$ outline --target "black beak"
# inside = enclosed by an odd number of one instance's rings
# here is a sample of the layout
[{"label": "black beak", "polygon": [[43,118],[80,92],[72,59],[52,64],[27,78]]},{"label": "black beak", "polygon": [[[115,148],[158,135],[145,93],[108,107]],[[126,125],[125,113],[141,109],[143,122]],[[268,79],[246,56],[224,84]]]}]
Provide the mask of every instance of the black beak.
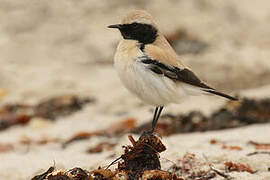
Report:
[{"label": "black beak", "polygon": [[116,25],[112,25],[106,26],[109,28],[115,28],[119,29],[123,26],[120,24],[114,24]]}]

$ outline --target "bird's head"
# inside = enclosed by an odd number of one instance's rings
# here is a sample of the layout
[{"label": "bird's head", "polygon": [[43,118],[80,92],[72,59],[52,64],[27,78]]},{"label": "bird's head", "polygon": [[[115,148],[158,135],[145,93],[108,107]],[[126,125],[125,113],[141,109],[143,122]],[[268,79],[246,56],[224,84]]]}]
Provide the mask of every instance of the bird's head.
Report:
[{"label": "bird's head", "polygon": [[156,39],[158,35],[158,30],[153,20],[151,15],[145,11],[139,10],[135,10],[130,13],[125,17],[123,19],[120,24],[117,24],[108,26],[108,28],[116,28],[120,31],[123,38],[125,39],[136,40],[141,43],[144,44],[149,44],[153,43]]}]

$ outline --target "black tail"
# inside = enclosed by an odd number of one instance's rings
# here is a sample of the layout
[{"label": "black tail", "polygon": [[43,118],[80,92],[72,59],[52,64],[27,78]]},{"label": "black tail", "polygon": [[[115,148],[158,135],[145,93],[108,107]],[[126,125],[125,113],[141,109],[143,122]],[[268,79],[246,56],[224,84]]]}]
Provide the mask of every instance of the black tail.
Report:
[{"label": "black tail", "polygon": [[203,91],[213,94],[224,97],[225,98],[235,101],[239,100],[239,99],[228,95],[217,91],[213,89],[203,89]]}]

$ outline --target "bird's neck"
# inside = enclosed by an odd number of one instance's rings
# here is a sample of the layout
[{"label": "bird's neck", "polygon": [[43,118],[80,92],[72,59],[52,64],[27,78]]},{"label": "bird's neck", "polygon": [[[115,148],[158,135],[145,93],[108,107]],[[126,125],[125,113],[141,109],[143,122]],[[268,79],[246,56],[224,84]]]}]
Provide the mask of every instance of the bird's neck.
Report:
[{"label": "bird's neck", "polygon": [[121,40],[119,44],[116,52],[117,56],[122,56],[118,58],[125,59],[133,59],[138,56],[142,54],[142,51],[138,48],[140,47],[140,43],[139,43],[135,40],[128,40],[122,39],[124,40]]}]

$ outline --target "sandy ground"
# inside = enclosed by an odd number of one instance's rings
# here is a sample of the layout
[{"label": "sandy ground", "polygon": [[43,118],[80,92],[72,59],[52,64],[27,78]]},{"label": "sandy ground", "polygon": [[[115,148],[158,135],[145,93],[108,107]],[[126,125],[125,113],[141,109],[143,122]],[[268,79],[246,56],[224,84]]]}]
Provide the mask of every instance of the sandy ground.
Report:
[{"label": "sandy ground", "polygon": [[[243,96],[261,98],[270,97],[270,40],[270,23],[269,0],[262,0],[258,3],[250,1],[218,0],[207,1],[203,0],[169,1],[148,1],[136,0],[131,2],[121,1],[108,2],[104,0],[79,1],[71,0],[47,1],[23,0],[0,0],[0,90],[8,93],[0,99],[0,105],[13,102],[22,102],[34,104],[40,100],[56,95],[72,93],[97,98],[97,103],[87,105],[84,109],[72,115],[52,123],[35,120],[27,126],[13,127],[0,133],[0,143],[15,143],[25,136],[36,139],[46,136],[65,139],[77,132],[84,131],[92,131],[108,127],[112,123],[117,122],[129,117],[135,117],[139,124],[151,120],[153,107],[143,104],[123,88],[112,66],[113,55],[120,36],[116,31],[108,30],[107,25],[117,23],[124,14],[134,8],[145,8],[154,16],[163,32],[168,35],[180,30],[186,32],[189,38],[204,44],[206,48],[198,53],[193,53],[191,48],[188,52],[183,52],[180,45],[176,43],[174,47],[181,55],[186,64],[211,85],[226,92]],[[250,140],[269,143],[269,138],[270,125],[257,125],[236,129],[220,131],[173,135],[162,140],[169,150],[161,154],[162,158],[172,160],[182,157],[186,151],[194,153],[203,160],[206,155],[208,161],[215,163],[218,168],[226,161],[230,160],[250,164],[254,170],[258,170],[257,174],[241,173],[231,173],[237,179],[270,179],[270,174],[267,170],[270,165],[269,155],[262,155],[247,157],[246,154],[255,150],[246,143]],[[116,149],[108,152],[90,155],[85,153],[86,148],[92,146],[103,140],[98,138],[76,143],[63,150],[59,144],[50,144],[42,146],[32,146],[28,147],[17,145],[14,152],[0,153],[0,179],[10,180],[19,179],[27,179],[56,163],[56,167],[69,168],[77,166],[89,169],[108,164],[114,159],[109,156],[114,153],[121,154],[121,145],[130,144],[124,135],[121,139],[115,139],[118,145]],[[214,97],[193,97],[185,100],[179,105],[169,105],[164,112],[179,113],[186,113],[192,110],[199,110],[207,114],[211,113],[225,102],[223,99]],[[208,142],[213,138],[243,147],[243,151],[232,151],[223,149]],[[164,159],[163,168],[168,167],[168,163]]]}]

